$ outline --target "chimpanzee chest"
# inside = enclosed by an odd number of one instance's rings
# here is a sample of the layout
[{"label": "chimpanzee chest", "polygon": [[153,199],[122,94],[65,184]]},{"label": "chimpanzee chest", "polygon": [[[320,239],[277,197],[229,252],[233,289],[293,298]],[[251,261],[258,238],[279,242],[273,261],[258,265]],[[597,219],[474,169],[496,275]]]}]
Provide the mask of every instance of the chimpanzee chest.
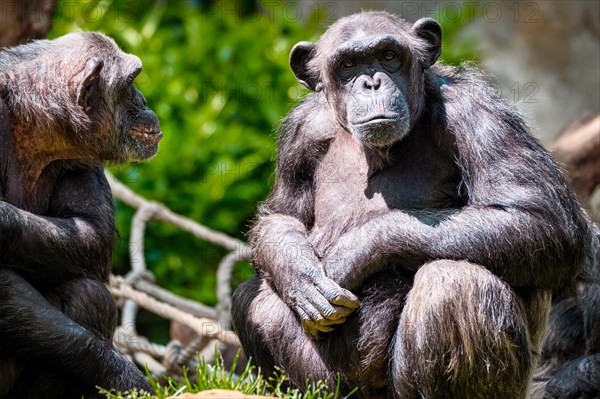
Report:
[{"label": "chimpanzee chest", "polygon": [[461,179],[459,171],[447,149],[438,149],[435,145],[423,146],[423,137],[416,141],[409,137],[393,146],[388,153],[387,160],[380,162],[373,158],[370,149],[366,148],[349,134],[341,134],[333,140],[316,173],[315,226],[325,226],[336,220],[340,222],[350,219],[361,219],[368,215],[376,215],[394,209],[418,212],[422,210],[457,208],[461,201],[459,189]]}]

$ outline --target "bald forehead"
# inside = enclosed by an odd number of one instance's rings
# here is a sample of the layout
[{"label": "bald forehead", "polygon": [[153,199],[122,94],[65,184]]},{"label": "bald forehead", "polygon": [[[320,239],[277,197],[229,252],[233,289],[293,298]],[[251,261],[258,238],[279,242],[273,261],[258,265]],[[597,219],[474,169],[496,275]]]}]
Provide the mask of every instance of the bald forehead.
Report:
[{"label": "bald forehead", "polygon": [[404,36],[408,36],[406,32],[410,30],[410,24],[400,18],[384,13],[362,13],[343,18],[334,23],[322,37],[319,42],[330,48],[336,48],[345,43],[353,41],[367,41],[371,39],[393,35],[400,41]]}]

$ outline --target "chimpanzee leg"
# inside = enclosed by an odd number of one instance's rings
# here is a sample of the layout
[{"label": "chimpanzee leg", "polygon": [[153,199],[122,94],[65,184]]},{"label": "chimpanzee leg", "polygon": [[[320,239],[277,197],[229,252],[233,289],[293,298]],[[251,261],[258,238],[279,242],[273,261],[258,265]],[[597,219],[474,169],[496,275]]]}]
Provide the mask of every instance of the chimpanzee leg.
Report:
[{"label": "chimpanzee leg", "polygon": [[[114,326],[114,322],[110,321],[110,328],[95,321],[95,317],[103,317],[107,320],[115,316],[108,316],[114,309],[114,302],[111,308],[103,307],[107,303],[105,288],[101,291],[95,283],[84,279],[66,283],[73,292],[49,295],[54,302],[60,298],[65,311],[75,313],[82,322],[88,324],[88,329],[77,323],[52,304],[24,279],[16,273],[6,269],[0,271],[0,356],[16,357],[27,369],[40,365],[47,370],[49,364],[58,374],[71,375],[75,386],[77,378],[92,393],[95,385],[123,390],[138,387],[150,391],[151,387],[140,372],[114,349],[108,335]],[[43,383],[23,385],[19,383],[10,394],[15,397],[22,392],[28,397],[47,397],[56,396],[52,379],[47,375],[39,375]],[[91,313],[85,316],[77,312],[84,310]],[[76,297],[87,292],[91,297]],[[101,301],[94,304],[89,301]]]},{"label": "chimpanzee leg", "polygon": [[294,386],[304,387],[308,378],[325,380],[333,389],[339,372],[341,380],[341,392],[356,388],[360,389],[351,397],[374,399],[386,396],[389,383],[387,372],[389,361],[389,348],[397,328],[398,320],[413,278],[395,273],[381,273],[374,276],[364,285],[370,287],[356,292],[361,299],[361,305],[344,323],[318,340],[313,339],[303,332],[299,322],[293,313],[265,281],[257,277],[249,280],[240,286],[234,295],[233,312],[234,326],[248,355],[266,372],[272,372],[274,363],[282,366]]},{"label": "chimpanzee leg", "polygon": [[[391,372],[396,398],[459,398],[463,399],[476,398],[525,398],[531,376],[537,362],[536,352],[539,348],[550,302],[550,295],[546,293],[539,295],[524,295],[524,301],[502,280],[483,267],[475,264],[442,260],[429,263],[421,267],[414,279],[414,284],[402,313],[392,352]],[[535,305],[539,311],[536,319],[527,319],[525,315]]]},{"label": "chimpanzee leg", "polygon": [[289,308],[263,279],[256,276],[246,281],[238,287],[233,297],[232,316],[234,328],[240,339],[247,356],[252,356],[253,362],[260,367],[262,371],[269,374],[274,371],[273,365],[277,364],[283,366],[288,377],[293,385],[304,387],[307,379],[322,380],[327,381],[331,386],[335,386],[335,375],[331,372],[321,356],[317,347],[318,341],[312,339],[304,333],[298,320]]},{"label": "chimpanzee leg", "polygon": [[[57,308],[75,322],[81,326],[108,341],[112,340],[117,321],[118,310],[110,293],[103,283],[97,280],[86,278],[78,278],[76,279],[68,280],[62,284],[46,290],[42,293],[48,302]],[[97,388],[79,384],[70,377],[64,377],[61,373],[38,364],[32,363],[24,371],[17,387],[24,397],[47,397],[52,396],[64,398],[68,397],[79,398],[82,392],[88,391],[86,397],[97,394]],[[29,384],[32,378],[36,379],[39,383]]]},{"label": "chimpanzee leg", "polygon": [[115,330],[117,322],[118,311],[115,303],[110,293],[104,284],[97,280],[86,278],[79,278],[70,280],[42,294],[46,299],[74,321],[80,325],[102,337],[111,341]]}]

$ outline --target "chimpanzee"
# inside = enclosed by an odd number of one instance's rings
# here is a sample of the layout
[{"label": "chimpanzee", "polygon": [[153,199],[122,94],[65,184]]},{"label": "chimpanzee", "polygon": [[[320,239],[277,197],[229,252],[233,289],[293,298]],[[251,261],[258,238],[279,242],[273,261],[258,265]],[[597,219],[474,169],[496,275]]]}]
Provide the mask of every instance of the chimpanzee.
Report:
[{"label": "chimpanzee", "polygon": [[[550,311],[547,328],[541,354],[540,364],[534,375],[530,399],[595,399],[600,398],[600,276],[596,275],[595,278],[587,279],[578,282],[576,290],[568,295],[557,298]],[[600,262],[600,230],[596,229],[596,251],[591,261]]]},{"label": "chimpanzee", "polygon": [[240,286],[234,295],[233,322],[245,350],[266,373],[281,365],[293,385],[303,387],[309,378],[334,383],[338,374],[345,389],[358,387],[360,397],[433,398],[524,398],[538,359],[553,291],[572,286],[591,244],[590,223],[550,154],[533,138],[517,109],[499,96],[476,68],[434,65],[441,51],[441,26],[427,17],[412,24],[386,12],[365,12],[340,19],[327,30],[316,44],[301,41],[291,50],[290,65],[300,83],[314,91],[285,118],[279,130],[275,184],[250,232],[256,276]]},{"label": "chimpanzee", "polygon": [[111,339],[116,326],[117,308],[105,285],[109,277],[115,230],[111,192],[100,161],[142,160],[155,155],[162,135],[157,116],[147,106],[144,97],[132,85],[141,70],[141,62],[137,57],[123,53],[111,39],[99,33],[73,33],[51,41],[43,40],[0,51],[0,397],[20,397],[37,398],[94,396],[97,386],[122,390],[136,388],[150,391],[151,387],[142,373],[113,347]]}]

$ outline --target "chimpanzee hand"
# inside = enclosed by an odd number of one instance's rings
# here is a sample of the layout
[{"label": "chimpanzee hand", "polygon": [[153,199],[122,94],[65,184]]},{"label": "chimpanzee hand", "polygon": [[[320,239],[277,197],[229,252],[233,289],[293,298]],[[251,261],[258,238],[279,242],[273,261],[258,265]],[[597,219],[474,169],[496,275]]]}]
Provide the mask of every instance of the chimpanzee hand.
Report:
[{"label": "chimpanzee hand", "polygon": [[136,388],[139,392],[140,390],[145,391],[149,393],[155,393],[147,378],[138,370],[136,366],[132,364],[132,366],[124,375],[122,383],[122,390],[130,390]]},{"label": "chimpanzee hand", "polygon": [[344,289],[327,277],[321,267],[304,265],[289,281],[284,290],[284,300],[299,317],[304,331],[314,338],[318,338],[320,333],[332,331],[336,325],[344,323],[346,319],[360,304],[358,298],[348,290]]},{"label": "chimpanzee hand", "polygon": [[140,370],[131,362],[123,358],[124,357],[113,349],[113,353],[120,361],[113,363],[113,369],[109,370],[105,373],[98,376],[98,386],[107,389],[113,389],[119,392],[129,391],[133,389],[142,390],[150,393],[154,393],[154,391],[148,380]]}]

